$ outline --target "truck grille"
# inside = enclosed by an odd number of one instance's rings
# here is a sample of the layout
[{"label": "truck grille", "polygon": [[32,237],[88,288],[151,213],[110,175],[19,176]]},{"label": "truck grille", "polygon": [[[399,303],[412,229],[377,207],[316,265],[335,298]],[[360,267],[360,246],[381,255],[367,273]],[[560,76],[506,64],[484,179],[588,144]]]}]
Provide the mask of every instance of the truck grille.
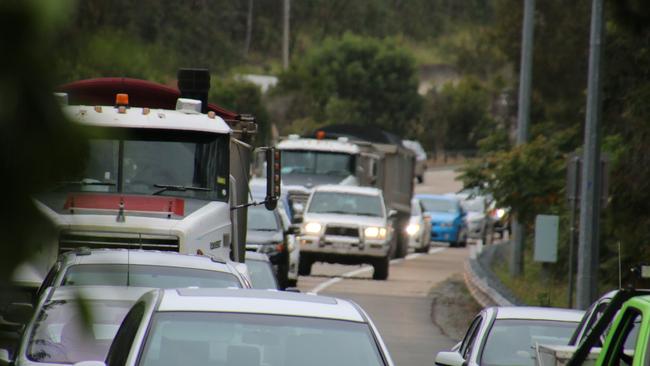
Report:
[{"label": "truck grille", "polygon": [[83,247],[87,247],[93,249],[101,248],[116,249],[141,249],[179,252],[179,238],[175,236],[146,234],[117,233],[101,232],[62,232],[59,237],[59,253],[68,251]]},{"label": "truck grille", "polygon": [[327,226],[325,231],[325,235],[342,236],[353,237],[358,238],[359,236],[359,232],[358,228],[354,227],[329,226]]}]

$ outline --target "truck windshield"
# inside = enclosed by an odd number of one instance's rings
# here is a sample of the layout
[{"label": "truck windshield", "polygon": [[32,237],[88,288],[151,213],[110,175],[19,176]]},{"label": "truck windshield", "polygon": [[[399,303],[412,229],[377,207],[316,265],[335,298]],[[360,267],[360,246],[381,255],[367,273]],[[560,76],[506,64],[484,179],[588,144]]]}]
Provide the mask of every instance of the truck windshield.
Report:
[{"label": "truck windshield", "polygon": [[63,182],[56,187],[56,191],[113,192],[140,194],[154,194],[226,201],[228,196],[229,145],[228,136],[202,132],[143,129],[130,129],[105,128],[100,130],[92,129],[85,169],[82,173]]},{"label": "truck windshield", "polygon": [[336,192],[315,192],[309,205],[308,212],[313,213],[328,213],[383,217],[382,203],[379,196],[359,194],[352,194]]},{"label": "truck windshield", "polygon": [[354,155],[343,153],[338,153],[319,151],[287,150],[282,150],[282,174],[309,174],[324,175],[345,176],[354,174],[354,166],[355,162]]}]

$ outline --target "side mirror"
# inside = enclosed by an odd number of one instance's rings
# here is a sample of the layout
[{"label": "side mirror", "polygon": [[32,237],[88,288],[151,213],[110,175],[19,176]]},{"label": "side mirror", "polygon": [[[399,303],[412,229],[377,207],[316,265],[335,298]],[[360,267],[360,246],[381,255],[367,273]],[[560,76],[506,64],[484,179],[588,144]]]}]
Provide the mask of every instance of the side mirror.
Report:
[{"label": "side mirror", "polygon": [[21,324],[25,324],[30,321],[34,311],[32,304],[26,303],[13,303],[9,304],[3,317],[6,321]]},{"label": "side mirror", "polygon": [[265,207],[269,210],[274,210],[280,197],[281,181],[281,151],[271,147],[266,150],[266,165],[267,171],[266,180],[267,188],[265,200]]},{"label": "side mirror", "polygon": [[392,218],[396,216],[398,212],[394,209],[390,209],[388,212],[388,218]]},{"label": "side mirror", "polygon": [[6,349],[0,349],[0,365],[2,366],[6,366],[11,364],[12,362],[9,351]]},{"label": "side mirror", "polygon": [[439,352],[436,356],[434,363],[439,366],[463,366],[466,362],[458,352]]},{"label": "side mirror", "polygon": [[286,235],[298,235],[300,232],[300,226],[298,225],[290,225],[285,232]]}]

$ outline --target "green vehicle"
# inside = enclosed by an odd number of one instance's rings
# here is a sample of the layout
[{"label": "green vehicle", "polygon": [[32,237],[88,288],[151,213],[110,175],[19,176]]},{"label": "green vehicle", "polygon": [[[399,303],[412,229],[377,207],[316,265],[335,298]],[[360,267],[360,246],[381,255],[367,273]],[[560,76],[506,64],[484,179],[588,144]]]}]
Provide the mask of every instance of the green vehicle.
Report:
[{"label": "green vehicle", "polygon": [[609,331],[601,352],[596,362],[596,365],[628,365],[633,366],[650,365],[650,351],[649,347],[650,329],[650,296],[642,296],[634,297],[625,302],[616,316],[612,327]]}]

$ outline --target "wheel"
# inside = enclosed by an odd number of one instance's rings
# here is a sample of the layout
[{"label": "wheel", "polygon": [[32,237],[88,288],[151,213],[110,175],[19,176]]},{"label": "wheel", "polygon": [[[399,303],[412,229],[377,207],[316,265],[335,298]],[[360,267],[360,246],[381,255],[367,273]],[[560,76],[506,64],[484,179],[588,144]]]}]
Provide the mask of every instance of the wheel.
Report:
[{"label": "wheel", "polygon": [[277,280],[278,284],[281,289],[286,289],[284,288],[289,287],[288,281],[288,266],[286,265],[280,265],[278,268],[277,276]]},{"label": "wheel", "polygon": [[467,243],[467,238],[468,236],[465,230],[462,230],[459,232],[457,246],[462,247],[466,247]]},{"label": "wheel", "polygon": [[309,276],[311,272],[311,268],[313,263],[311,260],[306,260],[308,259],[301,258],[299,262],[299,275],[305,276]]},{"label": "wheel", "polygon": [[415,178],[417,178],[417,182],[419,183],[423,183],[423,176],[421,175],[419,175]]},{"label": "wheel", "polygon": [[389,265],[390,263],[389,258],[388,256],[377,260],[376,261],[373,265],[374,269],[373,274],[373,279],[376,280],[385,280],[388,278],[389,272]]},{"label": "wheel", "polygon": [[427,245],[417,248],[415,248],[415,252],[418,253],[427,253],[429,250],[429,245]]},{"label": "wheel", "polygon": [[297,279],[288,279],[287,282],[287,287],[297,287],[297,281],[298,283]]}]

